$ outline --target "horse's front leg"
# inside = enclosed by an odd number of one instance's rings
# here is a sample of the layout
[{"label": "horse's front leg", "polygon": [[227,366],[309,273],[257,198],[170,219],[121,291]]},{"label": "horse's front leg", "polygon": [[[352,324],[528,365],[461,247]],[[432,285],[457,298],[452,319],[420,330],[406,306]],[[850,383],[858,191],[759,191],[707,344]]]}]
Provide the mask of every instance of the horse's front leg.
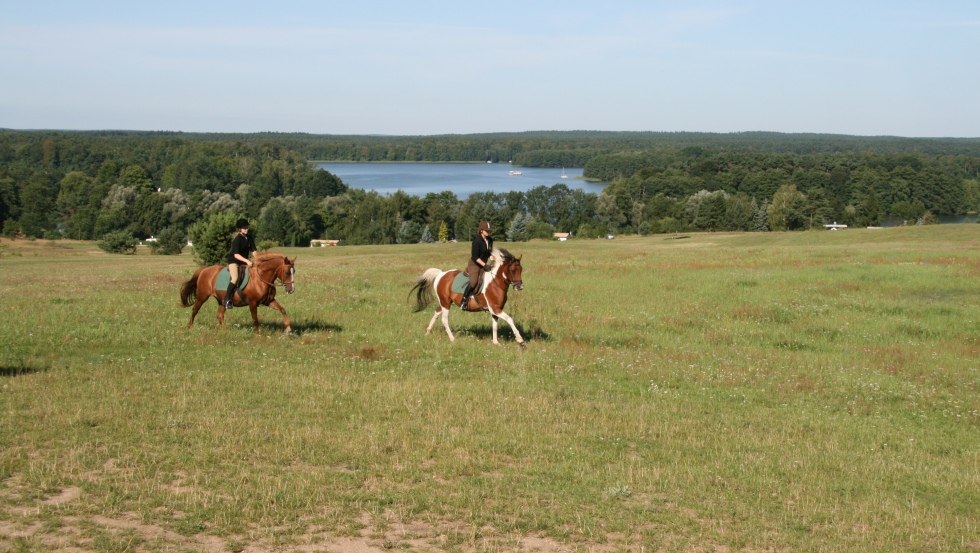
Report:
[{"label": "horse's front leg", "polygon": [[508,323],[514,334],[517,342],[522,348],[526,347],[526,343],[522,336],[518,330],[512,317],[502,311],[498,313],[497,312],[497,316],[504,319]]},{"label": "horse's front leg", "polygon": [[253,329],[255,334],[259,334],[259,322],[257,313],[258,311],[258,302],[249,302],[249,308],[253,323]]},{"label": "horse's front leg", "polygon": [[280,312],[283,318],[284,328],[284,333],[288,334],[291,333],[291,323],[286,312],[285,308],[274,299],[268,304],[269,307],[274,309]]},{"label": "horse's front leg", "polygon": [[499,346],[498,337],[498,328],[497,315],[491,314],[492,332],[492,343]]},{"label": "horse's front leg", "polygon": [[224,317],[226,309],[225,309],[223,301],[219,297],[218,302],[217,319],[221,328],[226,328]]}]

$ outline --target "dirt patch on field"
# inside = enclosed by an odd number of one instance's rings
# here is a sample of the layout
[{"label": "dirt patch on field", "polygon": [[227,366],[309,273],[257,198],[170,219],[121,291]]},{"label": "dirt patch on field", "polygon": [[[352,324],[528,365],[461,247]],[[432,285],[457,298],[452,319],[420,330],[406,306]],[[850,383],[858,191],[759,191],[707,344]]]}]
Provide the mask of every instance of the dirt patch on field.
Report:
[{"label": "dirt patch on field", "polygon": [[73,502],[84,501],[84,491],[77,487],[68,487],[42,498],[29,500],[17,479],[8,479],[0,489],[0,551],[31,550],[43,551],[84,552],[100,550],[110,544],[117,544],[121,550],[217,553],[269,553],[285,551],[304,553],[386,553],[393,550],[425,553],[451,550],[473,553],[486,550],[539,553],[558,553],[574,550],[547,538],[532,536],[496,536],[490,528],[476,530],[457,523],[402,522],[390,511],[376,517],[365,512],[352,526],[359,529],[348,536],[332,535],[314,527],[286,543],[273,539],[273,530],[251,529],[248,536],[218,537],[205,532],[187,535],[143,519],[137,513],[124,513],[114,516],[99,515],[81,516],[61,514]]}]

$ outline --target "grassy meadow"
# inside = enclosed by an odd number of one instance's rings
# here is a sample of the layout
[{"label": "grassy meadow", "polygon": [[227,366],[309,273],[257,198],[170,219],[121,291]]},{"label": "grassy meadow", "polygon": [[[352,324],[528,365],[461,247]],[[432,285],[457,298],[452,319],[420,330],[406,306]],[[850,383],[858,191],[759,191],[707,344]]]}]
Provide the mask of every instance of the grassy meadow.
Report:
[{"label": "grassy meadow", "polygon": [[453,344],[439,325],[424,335],[431,312],[412,313],[407,292],[424,269],[461,267],[468,253],[468,243],[275,250],[297,258],[297,293],[278,296],[293,321],[294,334],[284,337],[278,312],[260,307],[261,333],[254,336],[247,308],[229,311],[226,331],[217,326],[213,299],[188,330],[189,309],[178,306],[178,289],[196,268],[191,256],[108,255],[89,243],[3,240],[0,249],[0,552],[17,551],[666,551],[980,551],[980,224],[827,232],[664,235],[591,241],[498,243],[523,257],[525,291],[511,293],[507,308],[529,343],[523,352],[502,321],[500,347],[490,344],[490,316],[452,310]]}]

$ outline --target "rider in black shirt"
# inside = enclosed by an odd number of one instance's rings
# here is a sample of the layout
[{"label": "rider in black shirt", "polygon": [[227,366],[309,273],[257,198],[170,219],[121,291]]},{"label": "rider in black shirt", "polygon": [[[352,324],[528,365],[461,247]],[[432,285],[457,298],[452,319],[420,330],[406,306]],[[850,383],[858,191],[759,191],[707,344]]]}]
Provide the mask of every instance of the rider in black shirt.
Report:
[{"label": "rider in black shirt", "polygon": [[460,306],[462,310],[468,310],[468,302],[470,297],[481,281],[484,273],[487,269],[487,263],[492,252],[493,248],[493,239],[490,235],[490,226],[489,222],[484,220],[479,223],[478,230],[478,234],[473,240],[471,248],[471,255],[466,268],[465,272],[469,278],[469,283],[463,294]]},{"label": "rider in black shirt", "polygon": [[254,255],[256,249],[253,237],[249,233],[249,224],[246,219],[242,218],[236,222],[237,231],[232,240],[230,249],[226,259],[229,271],[229,283],[224,302],[225,309],[231,309],[233,305],[233,297],[245,267],[250,267],[254,264],[249,258]]}]

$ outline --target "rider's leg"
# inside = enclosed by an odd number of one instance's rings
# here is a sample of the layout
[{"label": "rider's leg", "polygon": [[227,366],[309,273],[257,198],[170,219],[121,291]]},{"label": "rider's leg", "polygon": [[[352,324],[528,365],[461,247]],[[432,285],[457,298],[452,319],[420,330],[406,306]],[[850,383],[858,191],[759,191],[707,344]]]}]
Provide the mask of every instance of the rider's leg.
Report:
[{"label": "rider's leg", "polygon": [[237,264],[233,263],[228,265],[229,275],[229,283],[226,292],[224,303],[225,310],[233,308],[233,301],[238,275],[238,268]]}]

